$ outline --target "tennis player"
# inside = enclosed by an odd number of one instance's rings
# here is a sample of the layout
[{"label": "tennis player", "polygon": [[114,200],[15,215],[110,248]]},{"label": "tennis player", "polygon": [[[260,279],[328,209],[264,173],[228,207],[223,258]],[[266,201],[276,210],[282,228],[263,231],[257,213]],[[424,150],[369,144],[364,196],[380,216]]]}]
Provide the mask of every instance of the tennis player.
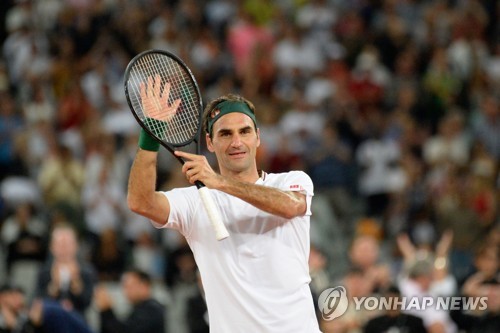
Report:
[{"label": "tennis player", "polygon": [[[210,331],[216,333],[258,332],[317,333],[319,329],[309,284],[310,280],[308,265],[310,242],[309,232],[313,186],[311,179],[303,171],[293,171],[277,174],[269,174],[257,169],[256,152],[261,142],[253,103],[239,96],[230,94],[218,98],[207,105],[204,112],[204,125],[207,147],[217,158],[220,174],[212,169],[205,156],[178,151],[176,154],[186,160],[182,170],[189,182],[201,181],[209,188],[229,232],[231,236],[221,241],[217,241],[196,187],[175,188],[165,192],[155,191],[158,143],[142,131],[136,156],[129,178],[128,203],[131,210],[150,219],[156,227],[177,229],[185,236],[194,254],[201,276],[208,308]],[[147,102],[155,103],[158,98],[151,87],[147,87]],[[157,119],[166,119],[179,105],[177,101],[164,109],[167,114]]]}]

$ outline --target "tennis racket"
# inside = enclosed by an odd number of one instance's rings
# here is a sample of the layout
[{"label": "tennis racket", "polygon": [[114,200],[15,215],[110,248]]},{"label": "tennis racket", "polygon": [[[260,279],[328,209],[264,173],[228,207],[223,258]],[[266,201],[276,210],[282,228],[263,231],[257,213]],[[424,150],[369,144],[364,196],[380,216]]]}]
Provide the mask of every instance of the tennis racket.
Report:
[{"label": "tennis racket", "polygon": [[[196,81],[192,73],[185,63],[177,56],[169,52],[161,50],[149,50],[136,55],[129,63],[124,74],[124,85],[126,98],[133,115],[144,130],[175,156],[182,165],[185,161],[172,153],[179,148],[196,142],[196,153],[200,154],[200,140],[203,104],[200,92]],[[221,240],[229,236],[228,232],[223,223],[219,212],[209,191],[201,181],[195,183],[199,191],[203,203],[215,233],[217,240]]]}]

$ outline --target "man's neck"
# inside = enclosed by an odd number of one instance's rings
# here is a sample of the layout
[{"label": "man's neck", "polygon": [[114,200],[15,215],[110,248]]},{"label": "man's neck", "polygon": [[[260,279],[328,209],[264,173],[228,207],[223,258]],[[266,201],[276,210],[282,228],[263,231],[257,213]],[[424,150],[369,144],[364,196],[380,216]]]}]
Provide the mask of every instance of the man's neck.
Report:
[{"label": "man's neck", "polygon": [[221,173],[221,175],[237,181],[249,183],[255,183],[260,177],[261,179],[261,172],[257,171],[257,169],[256,169],[246,172],[240,172],[236,173],[230,172]]}]

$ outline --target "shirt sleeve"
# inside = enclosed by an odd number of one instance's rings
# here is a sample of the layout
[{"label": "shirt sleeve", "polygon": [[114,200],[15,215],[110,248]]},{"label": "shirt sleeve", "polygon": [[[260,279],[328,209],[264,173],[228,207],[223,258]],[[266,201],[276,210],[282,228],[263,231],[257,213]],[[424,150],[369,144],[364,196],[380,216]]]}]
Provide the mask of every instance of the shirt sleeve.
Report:
[{"label": "shirt sleeve", "polygon": [[163,228],[165,227],[175,229],[182,233],[185,237],[189,235],[192,225],[193,218],[201,203],[199,195],[197,192],[196,187],[189,187],[187,188],[177,188],[163,193],[169,201],[170,209],[170,213],[167,220],[168,222],[163,225],[159,225],[153,222],[151,223],[157,228]]},{"label": "shirt sleeve", "polygon": [[311,179],[305,172],[301,171],[292,171],[288,173],[288,174],[282,185],[282,190],[286,191],[290,191],[299,192],[306,195],[307,209],[305,215],[310,217],[311,213],[311,206],[312,198],[314,194],[314,188],[313,183]]}]

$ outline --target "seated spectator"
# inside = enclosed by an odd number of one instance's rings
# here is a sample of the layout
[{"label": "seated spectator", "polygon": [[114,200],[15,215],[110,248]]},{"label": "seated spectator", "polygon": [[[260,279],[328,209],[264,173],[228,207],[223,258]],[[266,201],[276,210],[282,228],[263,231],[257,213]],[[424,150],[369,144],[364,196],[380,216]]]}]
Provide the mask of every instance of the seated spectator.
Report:
[{"label": "seated spectator", "polygon": [[152,282],[150,276],[141,270],[133,269],[125,272],[122,278],[122,289],[125,296],[132,305],[132,309],[128,316],[123,320],[118,319],[112,309],[114,304],[110,295],[104,287],[100,287],[96,288],[95,297],[95,303],[100,313],[101,328],[99,332],[104,333],[126,332],[131,333],[151,333],[164,332],[165,328],[165,310],[163,305],[153,298],[152,291]]},{"label": "seated spectator", "polygon": [[46,221],[37,215],[33,204],[26,202],[17,205],[13,207],[14,211],[4,222],[0,227],[1,233],[1,239],[6,248],[6,272],[8,280],[13,283],[22,288],[26,294],[26,299],[31,299],[35,291],[36,279],[38,273],[47,255],[47,230]]},{"label": "seated spectator", "polygon": [[364,308],[356,309],[354,298],[368,297],[372,295],[371,290],[372,284],[365,277],[363,271],[356,267],[351,267],[339,283],[341,285],[345,286],[346,292],[349,302],[345,313],[333,320],[329,320],[320,319],[320,327],[323,333],[359,333],[360,331],[367,321],[377,314],[376,312],[370,311]]},{"label": "seated spectator", "polygon": [[185,318],[188,327],[189,333],[209,333],[208,312],[201,277],[198,271],[197,277],[198,287],[195,294],[188,298],[186,306]]},{"label": "seated spectator", "polygon": [[415,263],[420,258],[426,258],[429,260],[434,260],[432,271],[432,282],[430,288],[430,294],[437,296],[452,296],[456,293],[457,283],[455,278],[449,270],[448,259],[451,246],[453,239],[453,234],[451,231],[447,230],[441,237],[435,246],[424,243],[418,243],[415,247],[408,236],[409,235],[403,234],[399,235],[397,239],[398,246],[400,251],[403,254],[404,266],[409,267]]},{"label": "seated spectator", "polygon": [[26,261],[38,263],[42,262],[45,257],[45,247],[46,227],[42,220],[37,217],[34,211],[34,207],[29,203],[23,203],[16,206],[13,214],[8,217],[1,228],[1,239],[7,247],[7,269],[10,273],[13,264],[20,261]]},{"label": "seated spectator", "polygon": [[[408,274],[399,281],[399,287],[401,291],[401,295],[407,299],[413,298],[436,297],[431,291],[432,284],[434,279],[434,262],[430,256],[421,257],[418,256],[408,265],[406,273]],[[436,309],[432,307],[427,307],[423,309],[409,308],[405,313],[414,315],[422,319],[425,327],[429,333],[456,333],[457,329],[450,317],[448,311],[443,309]]]},{"label": "seated spectator", "polygon": [[498,245],[491,241],[487,241],[476,249],[474,257],[473,265],[470,269],[470,272],[463,281],[460,281],[460,288],[465,288],[467,281],[470,281],[474,276],[482,281],[482,283],[495,284],[500,284],[499,268],[500,266],[500,257]]},{"label": "seated spectator", "polygon": [[370,291],[375,292],[379,290],[387,288],[391,283],[391,278],[389,265],[381,260],[379,241],[372,235],[357,235],[354,239],[348,253],[351,265],[359,269],[362,273],[365,279],[370,285]]},{"label": "seated spectator", "polygon": [[39,274],[36,295],[41,298],[46,298],[59,301],[63,308],[69,311],[74,310],[82,315],[91,303],[96,275],[94,268],[88,263],[79,259],[78,256],[79,246],[76,232],[70,225],[57,225],[53,230],[51,234],[50,245],[50,257],[42,268]]},{"label": "seated spectator", "polygon": [[112,229],[107,229],[102,232],[99,238],[97,246],[92,252],[91,261],[97,271],[99,281],[118,281],[125,268],[126,260],[126,254],[122,244],[118,238],[117,232]]},{"label": "seated spectator", "polygon": [[20,317],[24,315],[23,311],[25,307],[25,301],[24,292],[20,289],[16,287],[9,285],[4,285],[0,287],[0,333],[4,333],[17,332],[17,328],[21,326],[21,321]]},{"label": "seated spectator", "polygon": [[477,271],[468,277],[463,284],[461,291],[461,296],[476,298],[487,297],[486,302],[486,309],[465,309],[462,302],[459,305],[456,309],[451,309],[450,316],[460,329],[470,333],[492,333],[497,332],[500,327],[500,280],[498,272],[499,262],[499,248],[497,244],[486,243],[478,251],[476,255],[475,264]]},{"label": "seated spectator", "polygon": [[59,303],[49,300],[35,300],[30,307],[26,304],[24,292],[20,289],[9,285],[5,285],[0,288],[0,333],[69,333],[93,333],[81,316],[74,312],[66,311]]},{"label": "seated spectator", "polygon": [[29,312],[29,320],[20,333],[43,333],[47,332],[54,333],[93,333],[93,332],[83,318],[74,311],[68,311],[62,307],[60,303],[48,299],[44,300],[35,300],[31,306]]}]

